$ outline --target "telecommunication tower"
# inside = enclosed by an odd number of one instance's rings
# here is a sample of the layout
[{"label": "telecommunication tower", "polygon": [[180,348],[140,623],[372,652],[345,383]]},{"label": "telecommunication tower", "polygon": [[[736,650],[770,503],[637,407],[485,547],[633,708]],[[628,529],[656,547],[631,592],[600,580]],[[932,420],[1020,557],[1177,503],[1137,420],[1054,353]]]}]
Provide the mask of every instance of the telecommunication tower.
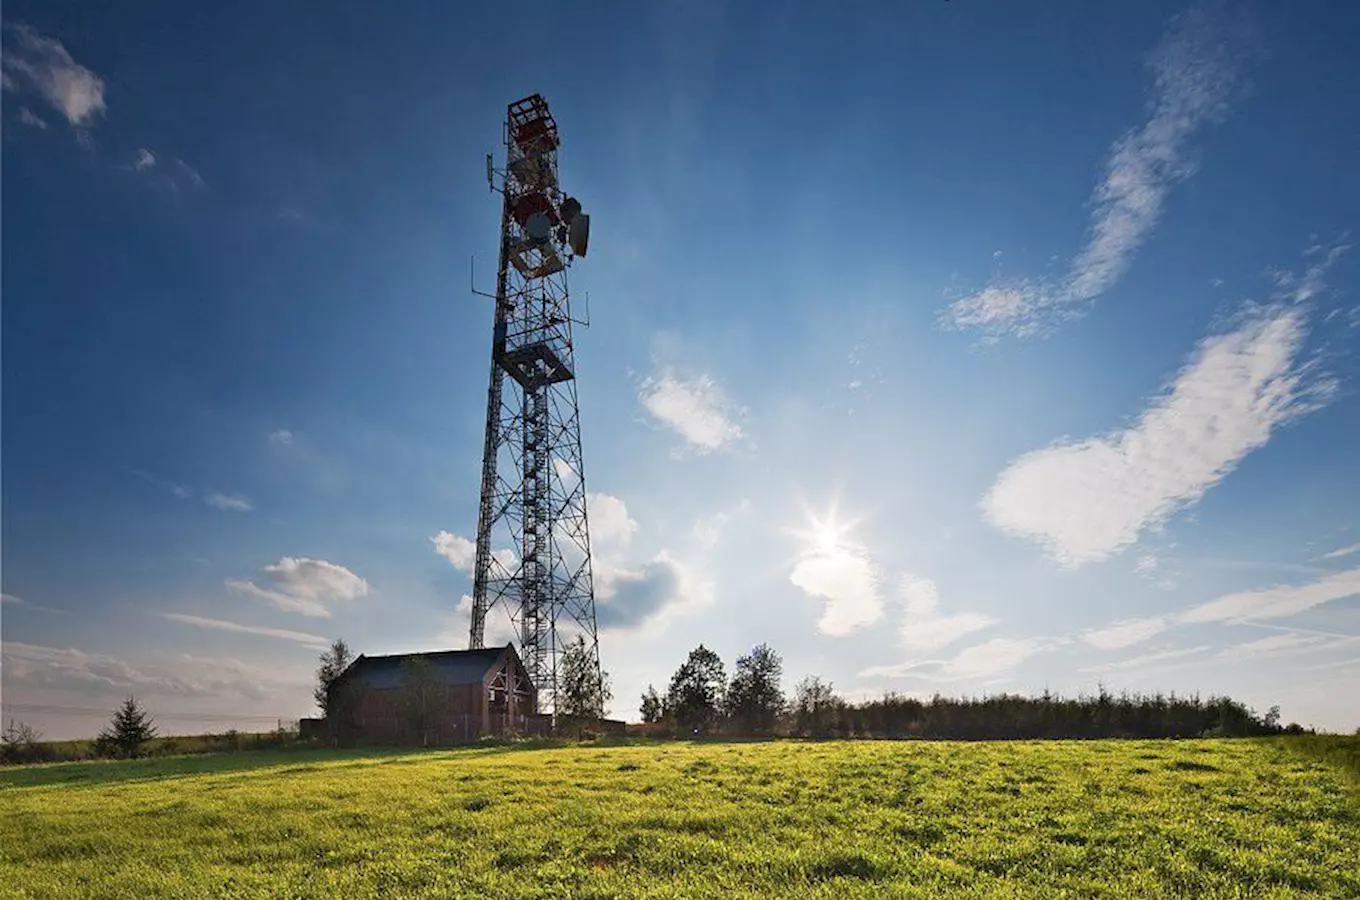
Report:
[{"label": "telecommunication tower", "polygon": [[558,130],[544,98],[537,93],[509,105],[503,131],[506,153],[504,169],[497,169],[487,155],[487,180],[503,197],[497,282],[495,306],[469,647],[483,648],[488,611],[502,607],[516,630],[522,660],[538,692],[540,709],[558,713],[558,662],[569,641],[583,635],[597,679],[600,669],[570,310],[566,269],[575,258],[586,256],[590,220],[577,200],[561,192],[558,179]]}]

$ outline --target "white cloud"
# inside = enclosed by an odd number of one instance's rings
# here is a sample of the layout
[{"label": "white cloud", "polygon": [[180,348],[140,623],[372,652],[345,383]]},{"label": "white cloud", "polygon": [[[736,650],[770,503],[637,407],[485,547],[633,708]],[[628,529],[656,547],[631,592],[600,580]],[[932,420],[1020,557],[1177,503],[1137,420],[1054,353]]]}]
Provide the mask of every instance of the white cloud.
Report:
[{"label": "white cloud", "polygon": [[68,611],[33,603],[16,595],[7,593],[0,593],[0,605],[20,606],[26,610],[51,614],[66,615]]},{"label": "white cloud", "polygon": [[218,660],[184,657],[171,665],[143,662],[131,663],[115,657],[68,648],[61,648],[7,641],[0,647],[6,683],[32,689],[53,689],[70,691],[79,698],[124,696],[128,693],[197,697],[224,696],[258,700],[269,697],[270,680],[259,677],[258,670],[234,660]]},{"label": "white cloud", "polygon": [[699,453],[707,453],[730,446],[743,437],[743,429],[734,419],[739,414],[718,384],[709,375],[684,380],[669,371],[655,378],[648,378],[641,384],[638,397],[644,408],[654,417],[678,433]]},{"label": "white cloud", "polygon": [[702,547],[711,548],[717,545],[733,518],[751,511],[751,504],[749,498],[743,498],[733,509],[720,511],[712,515],[698,519],[693,525],[692,532],[695,539]]},{"label": "white cloud", "polygon": [[230,495],[215,491],[207,494],[204,498],[205,503],[223,511],[248,512],[252,510],[253,506],[247,497],[238,494]]},{"label": "white cloud", "polygon": [[846,636],[876,622],[883,613],[883,601],[880,595],[878,575],[868,554],[861,548],[839,546],[832,548],[807,552],[796,564],[790,576],[790,582],[810,595],[826,599],[827,603],[817,626],[822,633],[834,636]]},{"label": "white cloud", "polygon": [[1337,639],[1317,635],[1295,634],[1276,635],[1224,648],[1216,655],[1220,660],[1232,662],[1244,661],[1291,654],[1302,651],[1318,651],[1335,648],[1354,641],[1351,639]]},{"label": "white cloud", "polygon": [[189,499],[193,497],[193,491],[187,486],[162,479],[140,469],[128,468],[129,472],[142,480],[168,491],[179,499]]},{"label": "white cloud", "polygon": [[901,592],[905,609],[899,632],[901,645],[910,650],[935,650],[953,643],[964,636],[995,624],[996,619],[978,613],[938,614],[938,588],[933,580],[912,575],[903,577]]},{"label": "white cloud", "polygon": [[1328,575],[1315,581],[1299,586],[1275,586],[1267,589],[1229,594],[1181,613],[1177,619],[1183,623],[1197,623],[1259,619],[1271,619],[1288,617],[1326,603],[1360,594],[1360,567]]},{"label": "white cloud", "polygon": [[1155,616],[1147,618],[1123,620],[1101,629],[1089,630],[1081,634],[1082,640],[1094,647],[1107,650],[1124,648],[1147,640],[1165,631],[1168,625],[1163,617]]},{"label": "white cloud", "polygon": [[1144,554],[1139,557],[1135,566],[1135,572],[1140,575],[1147,576],[1155,575],[1159,567],[1159,561],[1155,555],[1151,554]]},{"label": "white cloud", "polygon": [[446,531],[440,531],[430,539],[437,553],[444,557],[457,569],[466,573],[472,573],[475,564],[476,552],[475,543],[459,535]]},{"label": "white cloud", "polygon": [[711,588],[665,550],[638,568],[630,568],[596,560],[593,565],[597,623],[600,629],[635,629],[656,620],[664,614],[708,605],[712,601]]},{"label": "white cloud", "polygon": [[995,638],[980,644],[966,648],[941,666],[940,673],[943,677],[959,679],[991,677],[1012,669],[1042,650],[1045,644],[1037,639]]},{"label": "white cloud", "polygon": [[88,69],[76,63],[61,43],[40,34],[29,26],[20,24],[7,26],[17,39],[0,61],[3,66],[5,88],[37,95],[63,114],[72,126],[84,126],[106,111],[103,80]]},{"label": "white cloud", "polygon": [[[473,596],[463,594],[453,612],[444,617],[444,626],[434,639],[440,647],[463,648],[468,646],[471,613],[474,602]],[[484,624],[483,643],[487,648],[519,643],[519,637],[504,607],[496,606],[489,610]]]},{"label": "white cloud", "polygon": [[187,179],[196,187],[201,187],[205,184],[205,180],[196,170],[183,160],[176,158],[175,163],[180,175]]},{"label": "white cloud", "polygon": [[19,113],[19,121],[23,124],[45,130],[47,129],[47,122],[26,107],[21,107]]},{"label": "white cloud", "polygon": [[1007,533],[1036,540],[1061,564],[1071,567],[1107,558],[1136,542],[1145,529],[1156,528],[1181,509],[1194,504],[1250,452],[1266,444],[1275,429],[1323,406],[1335,394],[1336,382],[1319,376],[1312,364],[1297,361],[1306,336],[1304,308],[1279,304],[1249,316],[1233,330],[1204,340],[1167,390],[1129,427],[1079,442],[1065,442],[1021,456],[1006,467],[982,502],[987,521]]},{"label": "white cloud", "polygon": [[370,588],[365,580],[343,566],[317,559],[284,557],[278,563],[264,567],[264,574],[272,587],[262,587],[250,581],[228,580],[225,585],[231,590],[266,601],[280,609],[309,616],[326,618],[332,614],[328,604],[353,600],[368,595]]},{"label": "white cloud", "polygon": [[157,613],[160,617],[171,621],[202,628],[278,638],[295,642],[305,646],[326,647],[330,642],[326,637],[297,631],[258,626],[245,625],[229,621],[176,613]]},{"label": "white cloud", "polygon": [[1353,544],[1325,553],[1316,559],[1327,560],[1339,558],[1360,552],[1360,544]]},{"label": "white cloud", "polygon": [[1048,647],[1049,643],[1037,638],[996,638],[965,648],[952,657],[941,660],[924,660],[894,665],[870,667],[857,674],[862,678],[885,677],[915,677],[933,681],[956,681],[994,678],[1014,668]]},{"label": "white cloud", "polygon": [[1095,186],[1090,237],[1061,279],[1023,280],[992,285],[978,293],[952,303],[945,312],[945,321],[956,328],[982,328],[994,336],[1004,333],[1023,338],[1045,333],[1055,322],[1081,314],[1081,306],[1107,291],[1126,271],[1134,254],[1159,223],[1170,187],[1195,171],[1187,153],[1189,141],[1203,126],[1221,117],[1237,83],[1249,34],[1239,20],[1218,20],[1203,10],[1193,10],[1176,18],[1148,62],[1155,82],[1150,119],[1118,139],[1111,148],[1102,180]]},{"label": "white cloud", "polygon": [[1137,670],[1183,664],[1184,660],[1201,655],[1211,649],[1207,644],[1193,647],[1160,651],[1081,669],[1081,672],[1091,674],[1114,671]]},{"label": "white cloud", "polygon": [[[429,539],[436,552],[447,559],[455,568],[467,574],[474,574],[476,561],[476,544],[471,540],[447,531],[441,531]],[[492,558],[497,562],[509,573],[514,573],[518,565],[518,554],[510,547],[491,551]]]},{"label": "white cloud", "polygon": [[623,501],[617,497],[603,493],[590,493],[587,498],[589,529],[593,545],[623,547],[627,545],[638,528],[638,523],[630,517]]},{"label": "white cloud", "polygon": [[133,164],[133,168],[138,171],[144,171],[155,167],[156,163],[156,157],[151,151],[145,148],[137,150],[137,154]]},{"label": "white cloud", "polygon": [[291,446],[294,441],[294,435],[289,429],[278,429],[270,434],[268,439],[271,444],[278,446]]}]

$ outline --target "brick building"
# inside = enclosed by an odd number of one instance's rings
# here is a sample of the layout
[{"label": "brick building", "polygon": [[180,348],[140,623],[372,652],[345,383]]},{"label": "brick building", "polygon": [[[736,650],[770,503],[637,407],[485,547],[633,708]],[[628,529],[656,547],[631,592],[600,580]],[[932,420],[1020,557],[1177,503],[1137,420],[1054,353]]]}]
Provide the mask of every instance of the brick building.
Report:
[{"label": "brick building", "polygon": [[412,726],[409,714],[404,711],[407,704],[407,662],[415,656],[424,657],[441,686],[428,731],[430,745],[446,745],[473,741],[482,735],[510,733],[535,734],[547,730],[546,716],[538,716],[537,697],[526,670],[512,645],[487,649],[359,657],[330,685],[330,692],[349,691],[355,711],[344,728],[348,738],[363,743],[422,743]]}]

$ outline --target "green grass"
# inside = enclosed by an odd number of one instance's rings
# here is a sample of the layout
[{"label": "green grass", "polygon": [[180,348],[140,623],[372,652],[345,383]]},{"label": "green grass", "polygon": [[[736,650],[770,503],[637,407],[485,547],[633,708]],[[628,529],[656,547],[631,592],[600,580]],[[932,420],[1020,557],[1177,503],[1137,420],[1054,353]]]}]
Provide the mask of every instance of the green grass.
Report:
[{"label": "green grass", "polygon": [[1304,745],[1286,738],[1261,740],[957,743],[946,742],[680,743],[528,749],[501,747],[410,753],[299,751],[245,753],[137,761],[58,764],[0,771],[0,897],[115,897],[825,897],[1360,897],[1360,800],[1348,761],[1356,759],[1356,738]]}]

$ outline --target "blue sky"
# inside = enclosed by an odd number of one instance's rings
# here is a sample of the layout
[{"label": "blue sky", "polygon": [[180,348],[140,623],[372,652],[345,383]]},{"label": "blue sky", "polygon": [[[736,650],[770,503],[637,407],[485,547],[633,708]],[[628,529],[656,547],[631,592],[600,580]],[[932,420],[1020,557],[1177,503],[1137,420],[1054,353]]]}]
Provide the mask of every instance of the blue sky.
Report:
[{"label": "blue sky", "polygon": [[787,683],[816,672],[846,694],[1122,689],[1224,692],[1306,724],[1351,731],[1360,676],[1360,362],[1360,272],[1351,234],[1359,226],[1360,14],[1345,4],[991,3],[962,1],[856,7],[677,4],[528,4],[516,18],[496,6],[296,4],[205,7],[9,2],[3,37],[3,703],[53,737],[93,732],[118,698],[135,690],[170,730],[254,726],[307,714],[318,642],[339,635],[367,654],[465,646],[470,578],[462,540],[474,533],[492,309],[468,290],[470,257],[490,288],[500,212],[483,176],[508,102],[541,91],[562,128],[561,178],[592,215],[591,254],[572,269],[573,296],[593,320],[576,345],[599,604],[613,606],[600,648],[623,717],[702,640],[728,660],[762,640],[784,653]]}]

